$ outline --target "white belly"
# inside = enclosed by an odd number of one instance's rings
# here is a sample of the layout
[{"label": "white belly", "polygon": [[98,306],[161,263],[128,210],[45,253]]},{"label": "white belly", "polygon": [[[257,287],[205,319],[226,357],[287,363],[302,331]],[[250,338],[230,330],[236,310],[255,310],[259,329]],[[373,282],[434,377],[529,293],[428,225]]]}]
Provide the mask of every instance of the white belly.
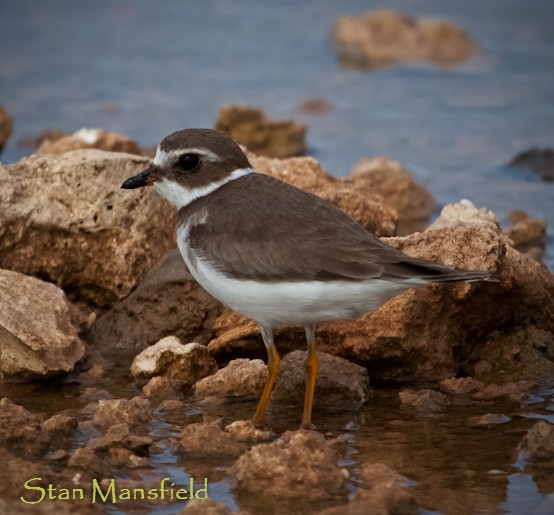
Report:
[{"label": "white belly", "polygon": [[340,319],[355,318],[374,310],[389,299],[411,287],[422,284],[402,284],[376,279],[361,281],[319,281],[261,282],[229,278],[197,254],[191,255],[186,243],[186,232],[181,230],[177,234],[177,242],[184,260],[192,275],[208,293],[233,310],[259,323],[273,327],[288,324],[314,324],[319,322]]}]

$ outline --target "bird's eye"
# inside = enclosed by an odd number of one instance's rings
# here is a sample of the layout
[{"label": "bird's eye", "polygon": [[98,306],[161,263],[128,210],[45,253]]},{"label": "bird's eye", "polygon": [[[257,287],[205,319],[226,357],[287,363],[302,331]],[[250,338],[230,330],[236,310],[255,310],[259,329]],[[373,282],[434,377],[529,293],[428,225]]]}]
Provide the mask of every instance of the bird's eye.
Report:
[{"label": "bird's eye", "polygon": [[181,169],[189,171],[192,170],[198,166],[199,162],[199,157],[195,154],[187,153],[179,157],[178,164]]}]

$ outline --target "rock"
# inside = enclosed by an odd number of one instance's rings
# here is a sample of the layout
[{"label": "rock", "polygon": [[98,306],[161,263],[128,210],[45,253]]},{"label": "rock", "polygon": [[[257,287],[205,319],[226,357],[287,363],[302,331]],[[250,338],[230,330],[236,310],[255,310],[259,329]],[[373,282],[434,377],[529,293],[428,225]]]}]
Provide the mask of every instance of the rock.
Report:
[{"label": "rock", "polygon": [[258,108],[247,106],[226,105],[220,108],[216,124],[216,129],[228,134],[239,143],[245,146],[251,151],[264,156],[283,158],[305,154],[306,148],[306,127],[291,120],[283,121],[270,121]]},{"label": "rock", "polygon": [[223,430],[221,418],[209,423],[195,423],[187,425],[182,432],[179,441],[179,450],[191,456],[204,459],[216,457],[225,458],[235,458],[241,455],[245,451],[245,447],[237,441],[233,434]]},{"label": "rock", "polygon": [[545,219],[534,218],[524,211],[519,210],[515,210],[510,213],[510,220],[512,225],[504,230],[504,234],[511,240],[515,249],[529,257],[535,258],[535,256],[539,257],[538,261],[541,261],[546,245],[546,235],[547,223]]},{"label": "rock", "polygon": [[142,390],[146,397],[150,399],[159,398],[168,398],[180,396],[184,384],[179,381],[163,376],[155,376],[149,380],[147,384],[142,387]]},{"label": "rock", "polygon": [[69,459],[67,464],[68,468],[73,468],[81,470],[98,480],[106,478],[114,477],[110,466],[105,460],[96,455],[92,449],[88,448],[77,448]]},{"label": "rock", "polygon": [[56,134],[54,139],[46,138],[40,144],[37,150],[37,154],[47,154],[58,155],[70,151],[81,149],[97,149],[105,151],[142,155],[142,151],[138,144],[126,136],[116,133],[104,131],[100,129],[83,128],[70,135],[65,135],[60,137]]},{"label": "rock", "polygon": [[554,150],[550,149],[531,148],[516,155],[509,164],[508,167],[513,168],[519,168],[528,169],[540,177],[545,182],[554,182]]},{"label": "rock", "polygon": [[529,390],[537,386],[534,382],[522,380],[517,382],[512,382],[499,385],[492,383],[485,386],[472,395],[472,398],[476,400],[493,400],[503,398],[514,401],[519,402],[527,398]]},{"label": "rock", "polygon": [[105,435],[93,438],[87,442],[86,447],[95,451],[95,452],[108,450],[112,448],[124,448],[141,453],[145,452],[153,442],[152,437],[143,436],[139,436],[132,434],[128,423],[118,423],[108,428]]},{"label": "rock", "polygon": [[23,458],[35,458],[43,454],[48,450],[49,444],[49,438],[47,433],[41,426],[39,419],[25,408],[14,403],[7,398],[2,398],[0,401],[0,448],[3,447]]},{"label": "rock", "polygon": [[530,429],[520,444],[520,448],[526,452],[530,460],[537,461],[550,461],[551,465],[554,458],[554,424],[544,421],[539,421]]},{"label": "rock", "polygon": [[363,176],[348,176],[344,178],[336,178],[322,170],[318,162],[310,157],[283,159],[272,159],[261,157],[248,153],[247,157],[256,171],[270,175],[278,179],[310,192],[332,203],[338,207],[368,230],[380,236],[393,236],[396,232],[398,215],[395,208],[387,204],[387,200],[372,191],[372,184]]},{"label": "rock", "polygon": [[118,447],[113,447],[108,450],[108,460],[111,466],[119,468],[125,467],[131,469],[136,469],[140,468],[145,469],[151,468],[152,466],[147,458],[138,456],[129,449]]},{"label": "rock", "polygon": [[463,395],[471,393],[480,389],[486,386],[482,382],[470,377],[465,378],[447,378],[440,382],[439,389],[444,393],[454,395]]},{"label": "rock", "polygon": [[419,511],[415,498],[408,491],[406,487],[408,479],[383,464],[373,463],[363,465],[360,489],[349,504],[330,508],[319,513],[319,515],[387,515],[391,514],[416,515]]},{"label": "rock", "polygon": [[321,434],[310,431],[287,431],[276,442],[258,444],[242,455],[232,467],[231,472],[236,482],[236,487],[239,492],[257,493],[262,492],[266,498],[282,498],[313,501],[319,501],[346,495],[346,486],[345,475],[337,463],[338,457]]},{"label": "rock", "polygon": [[234,515],[234,512],[224,504],[216,502],[210,499],[193,499],[187,503],[179,515]]},{"label": "rock", "polygon": [[183,341],[194,341],[205,344],[213,337],[215,320],[223,310],[222,305],[201,288],[188,271],[178,250],[174,249],[168,252],[147,274],[134,292],[96,320],[86,338],[99,349],[110,355],[115,351],[134,355],[136,351],[144,349],[168,335],[173,335]]},{"label": "rock", "polygon": [[238,442],[257,443],[270,440],[271,438],[270,432],[265,430],[260,429],[255,426],[252,420],[238,420],[224,427],[227,432],[231,433]]},{"label": "rock", "polygon": [[93,422],[97,425],[106,428],[122,423],[132,425],[149,422],[151,415],[150,401],[139,397],[135,397],[131,399],[113,399],[99,400],[98,405],[93,416]]},{"label": "rock", "polygon": [[365,182],[365,190],[381,196],[387,205],[395,209],[398,216],[398,234],[409,234],[418,230],[422,230],[428,223],[429,219],[435,208],[435,201],[429,191],[422,186],[416,183],[411,175],[401,167],[400,163],[384,157],[365,158],[355,166],[346,179],[350,179],[353,184],[353,189],[357,189]]},{"label": "rock", "polygon": [[162,339],[136,356],[131,367],[131,372],[136,379],[140,380],[149,379],[155,376],[164,376],[183,385],[191,385],[203,378],[216,372],[218,368],[216,361],[209,354],[206,347],[196,343],[190,343],[183,345],[179,339],[174,336],[169,336]]},{"label": "rock", "polygon": [[497,414],[487,413],[488,414],[477,416],[471,416],[466,419],[466,424],[470,427],[474,428],[476,427],[491,426],[508,423],[513,419],[505,415],[501,414]]},{"label": "rock", "polygon": [[[370,393],[369,382],[369,377],[365,369],[344,359],[323,353],[318,353],[319,363],[314,400],[314,409],[333,412],[342,411],[357,411],[367,402]],[[304,406],[306,374],[305,363],[307,355],[307,351],[294,351],[289,353],[282,359],[281,366],[271,398],[271,408],[289,410],[296,406]]]},{"label": "rock", "polygon": [[416,391],[407,389],[399,393],[400,400],[403,406],[413,407],[416,411],[425,412],[438,412],[442,411],[444,407],[451,404],[445,395],[439,392],[429,389],[423,389]]},{"label": "rock", "polygon": [[34,155],[9,166],[0,165],[3,182],[0,192],[0,267],[39,277],[59,285],[74,297],[105,307],[128,295],[156,260],[160,258],[174,243],[174,209],[152,192],[122,192],[119,187],[123,181],[148,166],[150,162],[147,158],[118,153],[109,153],[97,150],[79,150],[66,153],[60,156]]},{"label": "rock", "polygon": [[0,153],[11,135],[13,130],[13,120],[4,106],[0,103]]},{"label": "rock", "polygon": [[388,66],[408,61],[428,60],[437,66],[446,67],[458,65],[464,62],[475,52],[477,47],[467,32],[451,23],[443,20],[417,20],[410,16],[384,10],[370,12],[357,16],[340,16],[333,27],[333,39],[338,51],[340,63],[345,66],[369,70],[384,66]]},{"label": "rock", "polygon": [[77,419],[75,417],[64,414],[56,414],[48,419],[42,423],[42,428],[47,431],[51,433],[55,433],[59,432],[69,434],[76,429],[77,429],[78,425]]},{"label": "rock", "polygon": [[54,128],[49,128],[51,129],[46,129],[35,135],[31,136],[23,137],[17,140],[18,147],[23,148],[27,148],[34,151],[46,140],[53,142],[67,136],[64,132],[58,129]]},{"label": "rock", "polygon": [[53,285],[32,277],[6,270],[0,270],[0,381],[24,381],[44,378],[72,371],[76,363],[84,357],[85,346],[78,335],[78,328],[74,322],[73,311],[63,291]]},{"label": "rock", "polygon": [[234,397],[244,399],[258,399],[261,394],[267,378],[267,368],[265,364],[262,360],[235,359],[215,374],[207,377],[197,382],[193,388],[197,397],[217,396],[222,397]]}]

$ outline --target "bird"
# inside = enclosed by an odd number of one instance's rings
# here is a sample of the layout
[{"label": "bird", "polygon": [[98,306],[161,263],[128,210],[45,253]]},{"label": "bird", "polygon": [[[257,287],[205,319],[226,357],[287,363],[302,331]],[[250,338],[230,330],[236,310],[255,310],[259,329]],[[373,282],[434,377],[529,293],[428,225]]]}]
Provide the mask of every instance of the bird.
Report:
[{"label": "bird", "polygon": [[318,365],[315,331],[317,322],[357,318],[376,309],[390,299],[409,289],[436,283],[494,280],[489,272],[456,269],[430,261],[411,257],[385,243],[330,202],[268,175],[256,172],[240,147],[230,136],[216,130],[190,128],[171,133],[160,141],[151,166],[125,181],[121,187],[125,190],[151,186],[177,208],[176,241],[182,257],[192,276],[206,291],[229,308],[253,320],[258,324],[267,353],[268,376],[253,418],[254,425],[265,427],[267,406],[280,366],[280,357],[274,343],[273,329],[285,325],[303,325],[307,343],[305,396],[301,427],[312,428],[312,411]]}]

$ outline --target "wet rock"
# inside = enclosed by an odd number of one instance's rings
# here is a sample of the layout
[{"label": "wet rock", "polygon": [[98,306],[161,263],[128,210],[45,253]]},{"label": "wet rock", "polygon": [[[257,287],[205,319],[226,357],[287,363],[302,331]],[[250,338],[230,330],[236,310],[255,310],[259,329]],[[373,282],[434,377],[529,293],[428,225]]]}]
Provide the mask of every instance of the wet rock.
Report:
[{"label": "wet rock", "polygon": [[[314,400],[314,409],[332,411],[358,411],[368,399],[370,394],[369,377],[365,369],[344,359],[323,353],[318,353],[319,363]],[[271,398],[271,409],[284,409],[289,410],[295,406],[304,406],[306,375],[305,363],[307,355],[307,351],[293,351],[285,356],[282,361],[280,371]]]},{"label": "wet rock", "polygon": [[[174,249],[168,252],[147,274],[135,291],[97,319],[87,337],[89,341],[102,351],[111,354],[115,351],[131,354],[146,348],[168,335],[173,335],[183,341],[195,341],[201,343],[206,343],[213,337],[215,320],[223,310],[222,305],[201,288],[188,271],[178,250]],[[171,220],[163,223],[171,226]]]},{"label": "wet rock", "polygon": [[[11,453],[0,444],[0,461],[3,465],[0,468],[0,510],[2,509],[1,501],[13,498],[17,499],[20,506],[24,504],[18,499],[21,496],[22,486],[28,480],[35,477],[43,477],[43,482],[37,481],[34,485],[46,488],[49,483],[54,480],[55,476],[51,469],[43,464],[26,460],[19,456]],[[14,513],[20,513],[17,511],[0,511],[3,514]],[[19,455],[17,448],[14,452]]]},{"label": "wet rock", "polygon": [[[412,289],[392,299],[377,310],[357,320],[319,323],[316,334],[318,350],[349,359],[366,367],[372,379],[388,380],[442,380],[462,373],[487,382],[526,379],[548,382],[554,376],[552,339],[554,335],[554,279],[545,267],[526,258],[506,243],[494,214],[481,209],[477,209],[468,201],[445,207],[439,218],[426,232],[383,240],[415,257],[425,258],[461,269],[493,271],[499,282],[484,282],[435,285],[419,289]],[[215,324],[216,336],[207,347],[217,360],[264,355],[263,345],[255,324],[225,310]],[[276,346],[281,352],[305,347],[305,337],[301,328],[287,327],[275,331]],[[521,351],[514,353],[510,341],[516,341]]]},{"label": "wet rock", "polygon": [[515,249],[533,259],[541,261],[546,244],[546,235],[547,223],[545,219],[534,218],[524,211],[519,210],[515,210],[510,213],[510,220],[512,225],[503,231],[511,241]]},{"label": "wet rock", "polygon": [[531,381],[522,380],[522,381],[506,383],[500,385],[493,383],[487,385],[473,394],[472,398],[476,400],[491,400],[503,398],[518,402],[527,398],[531,389],[537,386],[537,384]]},{"label": "wet rock", "polygon": [[216,124],[216,129],[228,134],[239,143],[245,146],[251,151],[264,156],[283,158],[305,154],[306,148],[306,127],[292,120],[282,121],[270,121],[257,107],[228,105],[220,108]]},{"label": "wet rock", "polygon": [[213,501],[209,499],[202,500],[194,499],[187,503],[179,515],[232,515],[235,513],[224,504]]},{"label": "wet rock", "polygon": [[445,395],[437,391],[429,389],[423,389],[416,391],[407,389],[399,393],[400,401],[403,406],[413,407],[416,411],[425,412],[439,412],[443,410],[445,406],[451,405],[449,401]]},{"label": "wet rock", "polygon": [[109,153],[97,150],[77,150],[59,156],[34,155],[11,165],[0,165],[3,181],[0,190],[0,267],[40,277],[61,286],[71,297],[85,300],[97,306],[108,306],[128,295],[156,260],[160,258],[174,243],[174,209],[157,195],[147,192],[124,193],[119,189],[123,181],[148,166],[150,162],[147,158],[118,153]]},{"label": "wet rock", "polygon": [[393,207],[398,215],[398,231],[400,235],[407,234],[423,229],[427,224],[435,208],[435,201],[430,192],[422,186],[416,183],[411,175],[401,167],[399,162],[383,157],[361,159],[346,178],[352,181],[354,190],[358,188],[363,182],[367,183],[365,188],[383,197],[387,205]]},{"label": "wet rock", "polygon": [[258,399],[261,394],[267,378],[267,368],[265,363],[261,360],[235,359],[215,374],[207,377],[197,382],[193,388],[197,397],[217,396],[222,397],[234,397],[244,399]]},{"label": "wet rock", "polygon": [[44,421],[42,424],[43,429],[51,433],[55,433],[59,432],[68,434],[77,429],[78,425],[77,419],[75,417],[64,414],[57,414]]},{"label": "wet rock", "polygon": [[97,149],[112,152],[117,152],[142,155],[142,150],[136,142],[126,136],[117,133],[104,131],[100,129],[88,128],[83,128],[70,135],[65,135],[61,137],[55,137],[54,139],[46,138],[41,142],[37,150],[37,154],[47,154],[58,155],[70,151],[81,149]]},{"label": "wet rock", "polygon": [[181,395],[183,387],[183,383],[163,376],[156,376],[151,379],[142,388],[144,395],[150,399],[178,397]]},{"label": "wet rock", "polygon": [[63,291],[53,285],[32,277],[6,270],[0,270],[0,381],[22,381],[43,378],[71,371],[79,360],[84,356],[85,346],[78,335],[78,328],[74,322],[72,309]]},{"label": "wet rock", "polygon": [[550,149],[531,148],[516,155],[508,165],[511,168],[520,168],[529,169],[541,178],[546,182],[554,182],[554,150]]},{"label": "wet rock", "polygon": [[271,436],[270,432],[262,429],[257,428],[251,420],[238,420],[224,427],[223,429],[233,435],[238,442],[257,443],[270,440]]},{"label": "wet rock", "polygon": [[87,442],[86,447],[95,451],[104,451],[113,448],[125,448],[135,452],[144,453],[153,442],[152,438],[144,436],[140,436],[132,434],[129,424],[125,423],[119,423],[108,428],[105,435],[93,438]]},{"label": "wet rock", "polygon": [[99,480],[102,478],[107,478],[114,477],[110,466],[105,460],[96,455],[92,449],[88,448],[79,448],[74,451],[67,464],[68,468],[75,468],[83,471],[87,474]]},{"label": "wet rock", "polygon": [[206,347],[196,343],[189,343],[184,346],[176,336],[170,336],[160,340],[154,345],[146,349],[136,356],[131,367],[131,372],[136,379],[143,380],[162,375],[169,379],[185,385],[191,385],[203,378],[216,372],[218,368],[216,361],[211,357]]},{"label": "wet rock", "polygon": [[338,207],[368,230],[380,236],[391,236],[396,234],[398,214],[393,206],[388,205],[387,200],[372,191],[372,185],[365,177],[356,177],[336,178],[325,172],[316,160],[310,157],[283,159],[271,159],[248,154],[249,161],[258,172],[270,175],[314,194],[332,203]]},{"label": "wet rock", "polygon": [[388,66],[408,61],[428,60],[437,66],[444,67],[459,65],[469,58],[476,50],[476,45],[466,31],[447,21],[441,20],[417,20],[410,16],[384,10],[370,12],[357,16],[340,16],[333,27],[333,39],[338,51],[341,64],[345,66],[369,70],[384,66]]},{"label": "wet rock", "polygon": [[99,400],[98,405],[93,416],[93,422],[97,425],[106,428],[119,424],[127,424],[134,425],[148,422],[151,417],[151,413],[150,402],[146,399],[135,397],[131,399],[113,399]]},{"label": "wet rock", "polygon": [[0,448],[3,447],[23,458],[30,458],[37,457],[43,454],[48,450],[49,444],[49,437],[46,431],[42,427],[38,418],[23,407],[16,404],[7,398],[2,398],[0,401]]},{"label": "wet rock", "polygon": [[539,421],[530,429],[520,444],[520,448],[525,451],[531,460],[540,461],[550,461],[551,465],[554,458],[554,425],[545,421]]},{"label": "wet rock", "polygon": [[287,431],[276,442],[258,444],[241,456],[231,469],[238,491],[254,493],[264,492],[264,497],[273,498],[301,499],[312,501],[335,498],[346,494],[346,484],[345,475],[337,463],[338,457],[321,434],[310,431]]},{"label": "wet rock", "polygon": [[466,424],[470,427],[474,428],[476,427],[491,426],[495,425],[504,424],[509,422],[513,419],[505,415],[501,414],[486,413],[488,414],[477,416],[471,416],[466,419]]},{"label": "wet rock", "polygon": [[383,464],[372,463],[363,465],[360,489],[348,505],[334,507],[323,511],[318,515],[386,515],[390,514],[415,515],[420,512],[415,497],[407,491],[406,486],[408,479]]},{"label": "wet rock", "polygon": [[471,393],[480,389],[484,387],[484,383],[468,376],[467,378],[447,378],[440,382],[439,389],[444,393],[454,395],[463,395]]},{"label": "wet rock", "polygon": [[11,135],[13,130],[13,120],[4,106],[0,103],[0,153]]},{"label": "wet rock", "polygon": [[179,450],[191,456],[204,459],[216,457],[227,458],[235,458],[239,456],[245,451],[245,447],[237,441],[233,434],[223,430],[221,418],[209,423],[195,423],[187,425],[182,432],[178,442]]},{"label": "wet rock", "polygon": [[125,467],[131,469],[136,469],[140,468],[145,469],[153,467],[149,462],[148,458],[139,456],[134,453],[130,450],[126,448],[117,447],[113,447],[108,450],[108,460],[111,466],[119,468]]}]

